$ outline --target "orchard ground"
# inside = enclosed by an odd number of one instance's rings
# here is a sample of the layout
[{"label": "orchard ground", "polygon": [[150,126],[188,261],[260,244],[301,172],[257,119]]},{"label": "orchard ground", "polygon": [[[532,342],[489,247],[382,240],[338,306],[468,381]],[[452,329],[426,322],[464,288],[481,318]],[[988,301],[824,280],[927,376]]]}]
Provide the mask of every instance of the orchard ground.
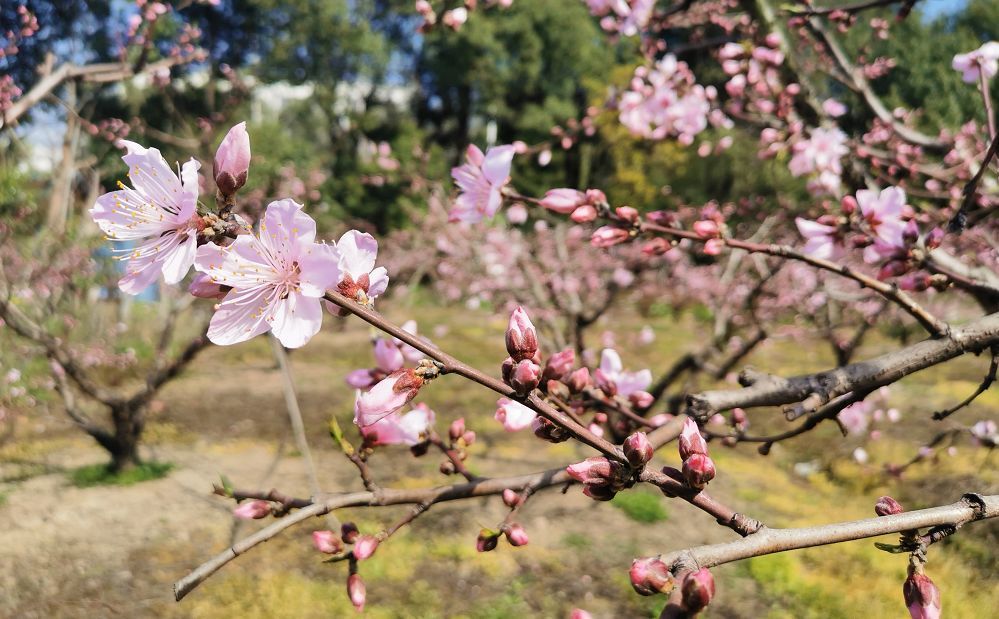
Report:
[{"label": "orchard ground", "polygon": [[[346,565],[326,565],[310,545],[310,531],[327,527],[321,518],[304,524],[235,560],[178,604],[172,600],[172,581],[267,521],[234,522],[231,502],[210,494],[212,484],[224,473],[240,488],[279,489],[292,495],[309,495],[303,459],[295,452],[274,361],[265,337],[244,345],[208,349],[181,378],[168,386],[150,412],[143,457],[174,465],[166,477],[126,486],[75,487],[69,480],[73,470],[104,461],[104,453],[69,424],[54,405],[50,414],[24,413],[15,439],[0,449],[0,617],[321,617],[354,615],[345,593]],[[368,590],[367,617],[566,617],[574,606],[589,610],[596,617],[655,617],[666,598],[642,598],[631,590],[627,574],[631,559],[733,537],[698,510],[645,488],[624,492],[611,504],[592,502],[574,488],[546,490],[532,498],[519,517],[531,537],[529,546],[478,554],[473,546],[478,529],[496,525],[507,512],[498,497],[438,505],[381,546],[360,568]],[[999,493],[994,456],[960,438],[955,456],[944,454],[906,470],[904,484],[882,472],[886,462],[903,462],[948,422],[933,422],[930,413],[958,402],[975,389],[986,369],[987,359],[970,357],[910,377],[893,387],[887,403],[904,414],[900,423],[883,425],[884,437],[863,444],[871,459],[863,466],[850,458],[861,439],[842,436],[833,423],[759,456],[751,444],[732,449],[710,444],[719,472],[709,491],[772,526],[797,526],[871,517],[876,497],[889,493],[909,509],[951,502],[967,491]],[[905,614],[901,592],[907,559],[876,550],[870,540],[760,558],[714,569],[719,592],[706,617],[896,617]],[[325,431],[330,414],[349,429],[354,394],[342,380],[349,370],[372,365],[368,327],[359,321],[329,321],[318,337],[291,355],[301,406],[324,491],[360,489],[356,471],[334,447]],[[478,435],[469,468],[481,475],[507,475],[571,463],[591,454],[577,444],[544,444],[529,433],[508,434],[492,419],[495,398],[492,392],[454,377],[444,377],[424,389],[419,398],[436,410],[439,430],[461,415]],[[984,608],[999,608],[999,522],[974,523],[931,550],[927,571],[941,588],[948,618],[980,617]],[[419,307],[409,313],[389,308],[395,319],[418,318],[421,331],[474,366],[494,372],[503,358],[504,319],[497,314]],[[602,325],[589,338],[595,347],[600,328],[614,327],[626,367],[637,370],[657,359],[673,359],[696,346],[708,328],[690,316],[634,319],[618,315],[619,323]],[[413,487],[456,482],[437,473],[440,456],[433,451],[416,460],[403,448],[381,448],[371,460],[378,483],[386,486]],[[747,363],[774,373],[793,374],[831,367],[828,345],[778,337],[756,350]],[[374,532],[406,514],[406,507],[345,510],[336,517],[357,522],[362,531]],[[964,422],[999,418],[999,395],[992,389],[956,416]],[[750,411],[751,430],[758,433],[785,423],[777,410]],[[647,322],[657,330],[653,345],[636,345],[638,330]],[[679,465],[674,445],[658,452],[654,465]],[[857,355],[862,359],[891,346],[881,334]],[[451,325],[447,332],[433,334],[437,325]]]}]

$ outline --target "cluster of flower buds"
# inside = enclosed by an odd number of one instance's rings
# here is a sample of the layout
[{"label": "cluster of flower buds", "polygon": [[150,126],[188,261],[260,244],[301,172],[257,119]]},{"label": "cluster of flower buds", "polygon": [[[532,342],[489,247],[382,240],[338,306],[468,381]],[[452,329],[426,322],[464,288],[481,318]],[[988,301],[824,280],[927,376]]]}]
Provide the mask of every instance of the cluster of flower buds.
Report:
[{"label": "cluster of flower buds", "polygon": [[558,188],[547,191],[545,195],[538,203],[542,207],[557,213],[570,215],[571,220],[577,223],[587,223],[593,221],[601,214],[606,214],[609,208],[606,196],[600,189],[589,189],[584,192],[568,188]]},{"label": "cluster of flower buds", "polygon": [[591,457],[581,462],[570,465],[565,469],[570,477],[583,485],[583,494],[595,500],[602,501],[610,501],[617,493],[630,485],[631,481],[628,467],[602,456],[598,457]]},{"label": "cluster of flower buds", "polygon": [[376,536],[368,534],[361,534],[355,524],[351,522],[341,524],[341,530],[339,534],[329,530],[313,531],[312,536],[313,546],[319,551],[326,554],[339,555],[345,550],[345,544],[352,545],[351,555],[354,561],[364,560],[372,556],[380,543],[380,539]]},{"label": "cluster of flower buds", "polygon": [[683,478],[691,488],[702,489],[715,477],[716,471],[713,461],[708,455],[706,442],[702,436],[696,423],[693,419],[688,417],[685,421],[678,443],[680,457],[683,463],[682,470]]},{"label": "cluster of flower buds", "polygon": [[525,396],[539,386],[542,375],[536,329],[523,307],[518,306],[511,315],[506,333],[506,347],[510,356],[503,362],[502,371],[504,382],[511,386],[518,395]]},{"label": "cluster of flower buds", "polygon": [[476,545],[477,552],[488,552],[493,550],[497,547],[499,539],[502,535],[506,537],[511,546],[516,547],[527,545],[530,542],[528,536],[523,526],[517,523],[510,523],[501,525],[500,530],[494,530],[482,528],[477,536]]},{"label": "cluster of flower buds", "polygon": [[[449,448],[460,461],[465,461],[468,457],[468,453],[467,448],[475,442],[476,434],[473,430],[466,429],[464,417],[453,420],[448,429]],[[451,475],[457,472],[457,468],[455,462],[450,458],[446,458],[441,461],[439,469],[442,474]]]}]

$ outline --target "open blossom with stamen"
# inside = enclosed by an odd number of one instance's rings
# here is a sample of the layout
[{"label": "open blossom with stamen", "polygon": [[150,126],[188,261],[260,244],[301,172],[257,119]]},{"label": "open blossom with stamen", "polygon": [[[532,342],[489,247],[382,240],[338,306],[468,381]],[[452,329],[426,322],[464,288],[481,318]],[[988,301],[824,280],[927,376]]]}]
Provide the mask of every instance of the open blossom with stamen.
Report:
[{"label": "open blossom with stamen", "polygon": [[176,284],[184,278],[194,262],[197,249],[197,235],[204,225],[197,211],[199,163],[193,159],[183,164],[179,177],[169,166],[157,149],[144,147],[133,142],[121,140],[128,152],[121,158],[129,167],[128,176],[134,188],[119,183],[120,190],[101,195],[90,212],[92,218],[110,240],[134,242],[134,246],[120,251],[128,251],[126,273],[119,281],[120,290],[128,294],[137,294],[154,282],[161,272],[167,284]]},{"label": "open blossom with stamen", "polygon": [[994,77],[999,71],[999,42],[991,41],[984,44],[979,48],[967,53],[958,54],[953,57],[952,64],[953,69],[961,72],[963,81],[967,83],[977,83],[983,74],[986,79]]},{"label": "open blossom with stamen", "polygon": [[500,422],[506,431],[518,431],[530,426],[537,414],[534,411],[520,403],[506,398],[500,398],[497,403],[498,407],[495,413],[495,419]]},{"label": "open blossom with stamen", "polygon": [[460,192],[449,215],[449,220],[475,223],[494,216],[502,204],[502,189],[508,182],[515,149],[512,145],[497,146],[489,149],[485,154],[475,145],[470,145],[466,152],[467,162],[461,166],[453,168],[451,173]]},{"label": "open blossom with stamen", "polygon": [[889,187],[877,192],[870,190],[858,190],[856,197],[863,217],[874,233],[874,243],[865,248],[864,260],[869,263],[875,263],[892,256],[899,250],[906,247],[906,222],[901,219],[906,206],[906,196],[904,191],[897,187]]},{"label": "open blossom with stamen", "polygon": [[338,279],[337,254],[333,247],[315,242],[316,227],[314,220],[302,211],[300,205],[289,199],[270,203],[261,222],[259,235],[241,235],[230,245],[223,247],[210,243],[199,248],[195,263],[198,270],[209,275],[215,283],[231,287],[212,318],[208,332],[209,339],[216,344],[225,345],[241,342],[270,330],[288,348],[300,347],[319,331],[322,321],[320,298]]}]

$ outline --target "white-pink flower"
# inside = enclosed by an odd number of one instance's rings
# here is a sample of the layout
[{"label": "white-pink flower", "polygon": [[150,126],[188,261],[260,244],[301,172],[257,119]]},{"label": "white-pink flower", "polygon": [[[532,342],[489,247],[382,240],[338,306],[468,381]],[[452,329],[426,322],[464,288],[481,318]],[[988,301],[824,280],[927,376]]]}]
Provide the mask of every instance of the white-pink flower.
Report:
[{"label": "white-pink flower", "polygon": [[339,274],[338,289],[346,296],[365,304],[371,302],[386,291],[389,280],[385,267],[375,267],[378,248],[377,242],[372,235],[354,230],[350,230],[342,235],[340,239],[335,245],[339,259],[338,264]]},{"label": "white-pink flower", "polygon": [[800,233],[806,240],[803,251],[806,255],[827,260],[836,260],[844,254],[843,240],[836,226],[828,225],[798,217],[794,220]]},{"label": "white-pink flower", "polygon": [[397,412],[382,418],[372,424],[365,426],[361,425],[361,421],[355,410],[355,422],[360,428],[366,444],[370,446],[399,444],[411,446],[420,443],[426,439],[435,420],[435,413],[426,404],[419,403],[408,413],[401,415]]},{"label": "white-pink flower", "polygon": [[604,379],[616,385],[616,394],[626,398],[634,393],[643,392],[648,388],[652,381],[652,375],[650,369],[645,369],[635,372],[624,372],[622,361],[618,353],[609,347],[602,351],[599,371]]},{"label": "white-pink flower", "polygon": [[223,247],[210,243],[198,249],[195,265],[198,270],[207,274],[218,284],[231,287],[212,318],[208,332],[209,339],[216,344],[225,345],[241,342],[270,330],[288,349],[302,346],[321,328],[322,310],[320,299],[339,277],[338,256],[334,247],[315,242],[316,228],[314,220],[302,211],[300,205],[287,198],[269,204],[260,225],[259,235],[241,235],[230,245]]},{"label": "white-pink flower", "polygon": [[865,248],[864,258],[867,263],[875,263],[890,256],[906,246],[904,235],[906,224],[902,217],[906,203],[905,191],[897,187],[889,187],[878,192],[870,190],[858,190],[856,197],[862,215],[874,234],[874,243]]},{"label": "white-pink flower", "polygon": [[90,211],[92,218],[111,241],[133,241],[134,247],[120,249],[127,254],[126,274],[119,280],[119,289],[129,294],[137,294],[154,282],[161,272],[167,284],[176,284],[184,278],[194,262],[201,219],[197,213],[199,163],[193,159],[182,165],[179,179],[156,148],[145,148],[133,142],[122,140],[127,152],[122,158],[129,167],[128,176],[134,188],[119,183],[120,190],[101,195]]},{"label": "white-pink flower", "polygon": [[498,408],[495,413],[495,419],[503,425],[504,429],[511,432],[518,431],[530,426],[537,414],[531,409],[518,402],[505,398],[500,398],[497,403]]},{"label": "white-pink flower", "polygon": [[842,173],[841,159],[849,152],[846,145],[847,137],[839,128],[825,128],[819,127],[812,130],[809,139],[799,141],[792,146],[794,154],[789,163],[789,169],[794,176],[801,176],[812,173],[830,172],[839,177]]},{"label": "white-pink flower", "polygon": [[952,61],[952,67],[956,70],[961,72],[963,81],[967,83],[977,83],[983,74],[986,79],[994,77],[999,71],[999,42],[991,41],[984,44],[976,50],[966,53],[955,55]]},{"label": "white-pink flower", "polygon": [[494,216],[502,204],[502,189],[508,183],[515,149],[513,145],[502,145],[491,148],[484,154],[476,145],[469,145],[466,154],[467,163],[452,169],[451,174],[460,192],[449,214],[449,220],[475,223]]},{"label": "white-pink flower", "polygon": [[380,381],[367,392],[358,394],[355,403],[355,423],[362,428],[370,426],[387,417],[398,412],[416,396],[423,383],[423,379],[410,369],[396,371]]}]

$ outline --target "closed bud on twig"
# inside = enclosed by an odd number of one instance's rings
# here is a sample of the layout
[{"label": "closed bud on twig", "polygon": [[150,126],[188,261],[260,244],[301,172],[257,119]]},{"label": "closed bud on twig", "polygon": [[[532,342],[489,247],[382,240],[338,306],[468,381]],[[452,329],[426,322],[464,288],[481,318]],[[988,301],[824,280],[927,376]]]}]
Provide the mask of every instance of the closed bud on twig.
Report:
[{"label": "closed bud on twig", "polygon": [[661,593],[669,593],[673,588],[675,583],[667,565],[658,557],[648,557],[633,560],[629,573],[632,586],[637,593],[644,596],[649,596]]},{"label": "closed bud on twig", "polygon": [[534,358],[538,350],[538,342],[536,330],[523,307],[519,305],[511,314],[505,337],[507,351],[514,361],[528,360]]},{"label": "closed bud on twig", "polygon": [[882,496],[877,501],[875,507],[875,511],[878,516],[882,516],[893,515],[901,513],[905,510],[903,508],[896,500],[889,496]]},{"label": "closed bud on twig", "polygon": [[549,442],[558,443],[568,440],[571,436],[568,431],[545,418],[538,415],[531,422],[532,430],[536,437],[540,438]]},{"label": "closed bud on twig", "polygon": [[359,574],[353,573],[348,576],[347,583],[347,590],[349,598],[352,604],[359,612],[363,610],[366,600],[366,590],[365,585]]},{"label": "closed bud on twig", "polygon": [[550,395],[558,398],[562,400],[567,400],[570,395],[570,391],[567,385],[557,380],[552,379],[547,381],[546,386],[546,392]]},{"label": "closed bud on twig", "polygon": [[591,244],[596,247],[601,248],[607,248],[624,242],[628,240],[630,236],[629,230],[608,226],[602,226],[593,232],[591,236]]},{"label": "closed bud on twig", "polygon": [[945,234],[943,229],[939,227],[934,227],[926,236],[924,242],[926,248],[930,250],[938,248],[942,242]]},{"label": "closed bud on twig", "polygon": [[439,466],[439,470],[442,474],[447,475],[451,475],[455,473],[456,469],[454,463],[450,460],[442,460]]},{"label": "closed bud on twig", "polygon": [[613,464],[608,458],[601,456],[594,456],[583,461],[568,466],[566,470],[569,476],[573,479],[584,484],[607,484],[613,475]]},{"label": "closed bud on twig", "polygon": [[703,239],[717,238],[720,234],[720,229],[716,221],[710,220],[700,220],[695,222],[692,226],[693,231],[700,237]]},{"label": "closed bud on twig", "polygon": [[609,485],[584,485],[583,492],[584,495],[592,499],[599,501],[610,501],[616,496],[616,492]]},{"label": "closed bud on twig", "polygon": [[523,500],[519,493],[512,489],[508,488],[502,492],[502,500],[508,507],[513,508],[522,504]]},{"label": "closed bud on twig", "polygon": [[572,211],[570,218],[574,223],[588,223],[594,221],[598,215],[597,209],[593,205],[585,204]]},{"label": "closed bud on twig", "polygon": [[690,417],[686,417],[678,442],[678,446],[680,458],[684,461],[694,454],[707,454],[707,444],[702,436],[696,422]]},{"label": "closed bud on twig", "polygon": [[656,237],[642,245],[641,252],[648,256],[655,256],[664,254],[672,248],[672,243],[661,237]]},{"label": "closed bud on twig", "polygon": [[632,224],[638,221],[639,217],[639,212],[635,208],[628,206],[622,206],[615,209],[615,213],[618,217],[627,222]]},{"label": "closed bud on twig", "polygon": [[593,619],[592,615],[588,612],[582,609],[577,608],[572,610],[570,614],[569,619]]},{"label": "closed bud on twig", "polygon": [[517,547],[527,545],[529,541],[529,539],[525,529],[520,524],[514,523],[505,528],[505,534],[508,541],[512,546]]},{"label": "closed bud on twig", "polygon": [[475,432],[471,430],[466,430],[462,436],[462,440],[465,444],[465,446],[471,446],[475,442],[476,436]]},{"label": "closed bud on twig", "polygon": [[220,144],[215,155],[213,165],[213,175],[219,191],[224,195],[231,196],[243,186],[247,180],[250,157],[250,144],[245,122],[241,122],[231,128]]},{"label": "closed bud on twig", "polygon": [[486,552],[494,550],[498,544],[499,533],[488,529],[483,528],[479,532],[476,543],[476,550],[479,552]]},{"label": "closed bud on twig", "polygon": [[572,393],[579,393],[586,389],[590,384],[590,377],[589,368],[583,367],[571,372],[567,380],[567,385]]},{"label": "closed bud on twig", "polygon": [[349,544],[353,544],[359,535],[359,531],[356,525],[352,522],[346,522],[341,524],[341,537],[343,541]]},{"label": "closed bud on twig", "polygon": [[939,588],[925,574],[910,567],[908,576],[903,585],[903,594],[905,603],[912,619],[940,619],[942,610],[941,594]]},{"label": "closed bud on twig", "polygon": [[343,549],[343,542],[337,534],[329,530],[322,530],[312,532],[312,539],[314,547],[319,551],[328,554],[339,554]]},{"label": "closed bud on twig", "polygon": [[524,359],[516,364],[507,383],[511,386],[518,395],[523,396],[528,394],[539,385],[541,376],[541,368],[532,361],[528,359]]},{"label": "closed bud on twig", "polygon": [[549,189],[538,203],[541,206],[556,213],[567,214],[571,213],[579,207],[586,203],[588,197],[584,193],[574,189],[566,188]]},{"label": "closed bud on twig", "polygon": [[716,471],[713,462],[709,456],[695,453],[684,461],[682,470],[685,480],[691,487],[699,489],[704,487],[715,477]]},{"label": "closed bud on twig", "polygon": [[458,418],[451,423],[448,430],[451,441],[457,441],[465,432],[465,425],[464,418]]},{"label": "closed bud on twig", "polygon": [[375,536],[364,534],[357,536],[354,542],[353,552],[355,559],[360,560],[366,559],[373,555],[379,544],[379,540]]},{"label": "closed bud on twig", "polygon": [[645,409],[649,407],[654,403],[655,399],[653,395],[645,391],[636,391],[629,394],[628,399],[632,406],[637,409]]},{"label": "closed bud on twig", "polygon": [[732,410],[732,423],[735,428],[739,430],[743,430],[747,427],[748,419],[744,409],[740,408],[736,408]]},{"label": "closed bud on twig", "polygon": [[635,432],[625,439],[622,446],[624,454],[627,459],[632,466],[637,468],[641,467],[651,459],[654,451],[652,446],[644,432]]},{"label": "closed bud on twig", "polygon": [[689,573],[684,577],[681,587],[682,593],[682,603],[685,609],[692,613],[696,613],[708,606],[715,594],[715,585],[713,576],[707,568],[703,568]]},{"label": "closed bud on twig", "polygon": [[594,372],[594,381],[597,387],[609,397],[614,397],[617,393],[617,383],[609,377],[598,367]]},{"label": "closed bud on twig", "polygon": [[238,518],[245,519],[261,519],[271,514],[271,505],[268,501],[260,500],[253,500],[244,502],[237,506],[233,511],[233,515]]},{"label": "closed bud on twig", "polygon": [[543,375],[544,380],[561,380],[572,371],[575,361],[575,353],[570,347],[550,355],[545,364]]}]

